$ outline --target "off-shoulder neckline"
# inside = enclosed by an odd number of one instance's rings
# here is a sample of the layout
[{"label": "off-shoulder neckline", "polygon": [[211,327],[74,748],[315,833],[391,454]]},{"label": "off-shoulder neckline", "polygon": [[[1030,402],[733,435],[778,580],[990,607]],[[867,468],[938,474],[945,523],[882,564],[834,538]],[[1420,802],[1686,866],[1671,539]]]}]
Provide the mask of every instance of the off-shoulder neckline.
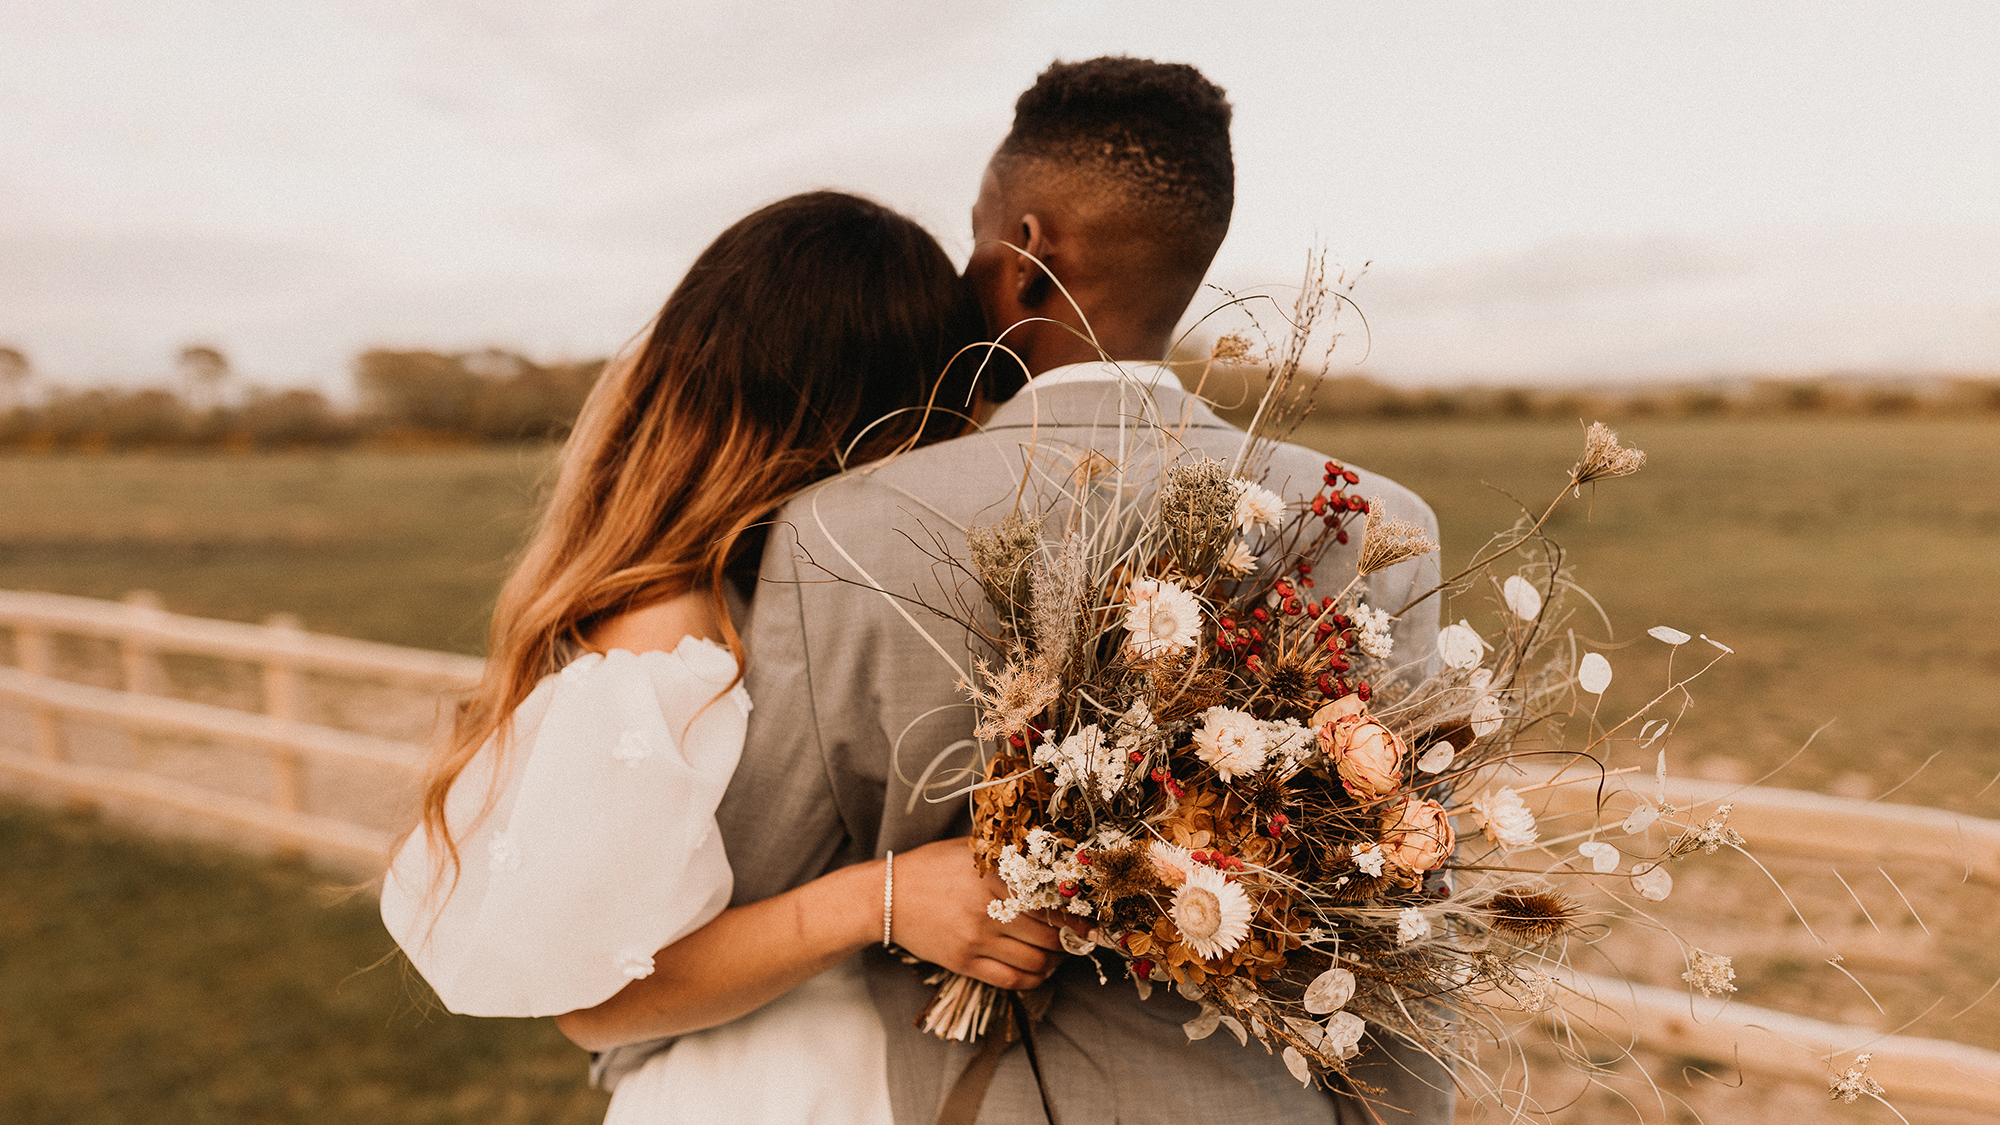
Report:
[{"label": "off-shoulder neckline", "polygon": [[560,674],[582,671],[609,663],[615,658],[624,657],[644,661],[648,658],[676,658],[694,670],[689,651],[691,645],[695,651],[708,650],[728,661],[731,670],[735,669],[735,655],[729,648],[709,638],[688,634],[681,639],[672,650],[656,649],[638,651],[616,646],[602,653],[592,651],[580,655],[559,670]]}]

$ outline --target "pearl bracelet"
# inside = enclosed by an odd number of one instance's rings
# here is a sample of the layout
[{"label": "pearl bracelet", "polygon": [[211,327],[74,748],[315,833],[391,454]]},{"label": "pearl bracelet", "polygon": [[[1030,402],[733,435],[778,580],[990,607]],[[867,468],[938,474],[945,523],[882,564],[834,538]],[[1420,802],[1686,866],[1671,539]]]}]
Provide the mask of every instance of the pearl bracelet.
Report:
[{"label": "pearl bracelet", "polygon": [[889,850],[886,855],[883,901],[883,934],[882,943],[885,948],[893,948],[892,931],[894,874],[894,852]]}]

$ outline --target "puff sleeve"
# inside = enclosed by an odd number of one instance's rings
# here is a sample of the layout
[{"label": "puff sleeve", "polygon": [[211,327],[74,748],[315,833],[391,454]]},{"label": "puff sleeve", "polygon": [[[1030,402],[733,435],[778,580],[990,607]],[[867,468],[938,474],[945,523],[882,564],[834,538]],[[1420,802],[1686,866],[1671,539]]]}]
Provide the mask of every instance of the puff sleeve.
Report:
[{"label": "puff sleeve", "polygon": [[382,915],[386,926],[450,1011],[477,1016],[544,1016],[594,1006],[653,970],[653,953],[711,920],[727,905],[734,882],[715,822],[715,810],[740,758],[750,700],[740,686],[729,687],[737,668],[727,649],[690,637],[672,652],[588,654],[543,680],[517,710],[507,749],[490,739],[453,784],[445,810],[460,857],[458,876],[438,860],[421,830],[407,839],[393,861],[382,889]]}]

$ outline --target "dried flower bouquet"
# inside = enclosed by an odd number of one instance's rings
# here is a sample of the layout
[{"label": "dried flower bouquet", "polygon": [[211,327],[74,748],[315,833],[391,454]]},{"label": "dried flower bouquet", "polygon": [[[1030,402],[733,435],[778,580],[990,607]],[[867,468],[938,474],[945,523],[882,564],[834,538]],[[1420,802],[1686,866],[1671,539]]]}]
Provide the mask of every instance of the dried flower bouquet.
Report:
[{"label": "dried flower bouquet", "polygon": [[[1550,785],[1602,781],[1617,750],[1656,743],[1674,722],[1651,713],[1713,660],[1622,721],[1595,714],[1612,669],[1563,625],[1574,586],[1544,523],[1585,485],[1638,472],[1646,459],[1599,423],[1587,427],[1584,452],[1544,512],[1496,538],[1468,567],[1403,605],[1369,605],[1364,578],[1437,550],[1425,534],[1354,491],[1359,474],[1329,460],[1316,493],[1285,499],[1264,485],[1257,467],[1313,403],[1304,347],[1330,291],[1314,263],[1239,458],[1167,460],[1152,479],[1094,456],[1066,479],[1061,513],[1023,510],[970,532],[963,568],[984,605],[939,609],[992,644],[962,687],[979,713],[975,735],[989,748],[980,780],[950,795],[971,802],[976,862],[1009,889],[989,910],[1002,921],[1032,910],[1073,920],[1064,946],[1131,980],[1142,998],[1162,984],[1203,1005],[1185,1032],[1198,1039],[1222,1029],[1276,1051],[1303,1083],[1345,1074],[1367,1024],[1388,1029],[1474,1076],[1472,1037],[1563,1004],[1568,935],[1611,916],[1581,903],[1609,899],[1635,913],[1670,893],[1672,859],[1744,843],[1727,825],[1727,806],[1702,824],[1681,824],[1663,796],[1614,823],[1569,824],[1560,839],[1545,839],[1523,794]],[[1430,594],[1492,591],[1502,625],[1485,636],[1466,621],[1445,625],[1429,666],[1400,664],[1390,625]],[[994,988],[940,971],[923,1026],[950,1040],[986,1035],[1005,1000]],[[1734,991],[1729,958],[1691,948],[1687,982],[1707,995]],[[1359,537],[1355,574],[1317,571],[1331,548]],[[1245,363],[1259,352],[1243,334],[1218,343],[1209,363]],[[1518,766],[1534,758],[1557,776],[1529,785]],[[1675,646],[1692,638],[1664,627],[1653,635]],[[1632,856],[1663,829],[1666,846]]]}]

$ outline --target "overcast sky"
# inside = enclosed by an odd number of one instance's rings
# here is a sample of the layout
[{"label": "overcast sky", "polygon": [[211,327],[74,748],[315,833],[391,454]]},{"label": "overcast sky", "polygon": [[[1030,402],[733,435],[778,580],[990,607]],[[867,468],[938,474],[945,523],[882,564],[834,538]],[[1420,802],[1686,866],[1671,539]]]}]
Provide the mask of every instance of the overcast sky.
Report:
[{"label": "overcast sky", "polygon": [[856,189],[917,215],[963,260],[970,198],[1018,93],[1049,60],[1118,52],[1193,62],[1228,90],[1236,109],[1238,210],[1213,278],[1234,285],[1292,281],[1315,242],[1348,266],[1374,263],[1356,293],[1375,331],[1366,370],[1393,380],[1560,379],[1803,370],[2000,370],[2000,4],[1808,2],[1485,4],[1065,3],[525,3],[377,0],[0,0],[0,341],[25,349],[43,374],[72,382],[162,380],[180,343],[215,342],[249,379],[344,389],[348,359],[362,346],[509,347],[548,357],[604,354],[640,328],[694,254],[728,222],[770,198],[816,186]]}]

